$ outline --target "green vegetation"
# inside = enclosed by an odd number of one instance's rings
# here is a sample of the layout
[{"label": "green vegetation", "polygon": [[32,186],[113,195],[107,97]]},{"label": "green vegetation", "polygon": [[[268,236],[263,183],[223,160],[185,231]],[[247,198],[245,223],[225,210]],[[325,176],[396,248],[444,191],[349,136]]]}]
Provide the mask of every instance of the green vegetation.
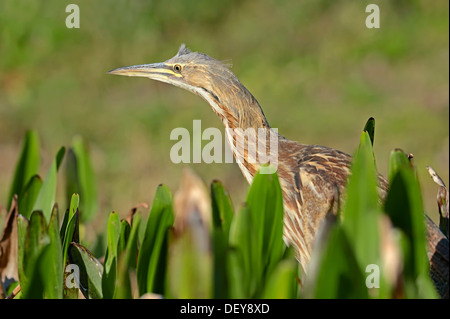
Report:
[{"label": "green vegetation", "polygon": [[[18,298],[77,298],[79,291],[62,285],[73,277],[63,269],[67,262],[80,265],[82,294],[94,298],[135,298],[149,291],[169,297],[265,297],[269,298],[348,297],[436,297],[430,288],[424,253],[423,225],[418,213],[422,208],[437,222],[436,187],[424,167],[429,163],[447,182],[449,178],[448,33],[449,0],[421,0],[369,1],[381,7],[381,29],[371,31],[364,26],[366,2],[345,0],[283,1],[274,0],[188,1],[137,1],[77,0],[81,14],[81,29],[66,29],[66,1],[1,0],[0,7],[0,204],[0,229],[7,240],[17,231],[18,252],[11,251],[11,263],[17,260],[17,273],[11,276],[20,282],[21,292]],[[236,164],[190,164],[207,182],[216,177],[209,190],[211,223],[207,229],[208,251],[195,240],[198,229],[174,234],[175,209],[170,189],[176,189],[183,166],[170,162],[170,131],[177,127],[191,128],[193,119],[202,119],[202,128],[223,126],[204,101],[180,89],[147,80],[108,76],[105,72],[121,66],[162,61],[174,56],[180,44],[233,64],[232,70],[259,101],[270,124],[286,137],[307,144],[321,144],[352,153],[358,143],[360,125],[370,116],[377,118],[377,148],[373,149],[373,122],[365,125],[371,141],[363,133],[354,165],[348,201],[336,222],[331,222],[314,259],[315,267],[306,280],[300,273],[291,251],[280,244],[280,197],[277,176],[258,176],[250,189]],[[393,183],[384,206],[375,201],[373,151],[377,160],[377,169]],[[366,289],[366,263],[381,265],[380,289]],[[17,207],[17,229],[10,227],[7,211],[14,212]],[[399,147],[414,155],[416,171],[403,152],[391,150]],[[126,215],[131,206],[144,202],[153,203],[149,210],[138,204]],[[395,254],[394,263],[386,262],[386,251]],[[7,286],[9,294],[19,282]]]},{"label": "green vegetation", "polygon": [[[11,190],[13,197],[6,225],[17,224],[17,232],[10,227],[4,228],[2,251],[10,252],[1,256],[3,264],[13,264],[9,269],[0,269],[4,276],[17,281],[2,284],[9,295],[20,283],[20,291],[14,298],[79,298],[78,287],[84,298],[136,298],[150,293],[170,298],[436,298],[437,294],[429,276],[429,265],[425,247],[426,243],[421,195],[415,169],[405,153],[398,150],[392,152],[390,163],[390,187],[385,204],[378,201],[376,170],[372,146],[374,138],[374,119],[369,119],[354,158],[346,202],[339,211],[337,218],[326,220],[324,230],[319,238],[307,276],[302,273],[291,249],[286,249],[283,240],[283,206],[281,190],[277,175],[257,174],[239,211],[234,213],[229,195],[219,181],[212,182],[209,194],[210,216],[201,215],[202,199],[190,199],[198,202],[193,206],[175,201],[168,187],[163,185],[158,186],[147,221],[136,207],[124,220],[115,212],[111,212],[103,232],[107,244],[98,256],[91,253],[98,243],[87,241],[81,230],[88,227],[88,219],[83,217],[86,212],[93,218],[90,207],[96,206],[96,190],[89,158],[84,142],[79,139],[67,153],[74,156],[66,161],[66,174],[70,179],[90,181],[89,185],[66,183],[66,188],[77,191],[70,197],[70,203],[60,223],[59,206],[55,203],[56,181],[66,149],[61,148],[42,183],[32,162],[38,158],[39,144],[36,132],[26,134]],[[25,207],[34,207],[27,215],[19,214],[18,202]],[[75,280],[73,264],[79,268],[79,281]],[[95,202],[90,205],[81,205],[84,197]],[[14,278],[13,268],[17,268],[18,277]],[[18,247],[16,254],[12,253],[14,244]]]},{"label": "green vegetation", "polygon": [[[359,125],[372,116],[377,119],[379,132],[375,150],[380,172],[387,177],[390,150],[399,147],[414,155],[423,191],[426,211],[437,222],[435,195],[436,187],[425,169],[427,164],[433,167],[445,181],[449,181],[448,28],[449,1],[403,0],[388,1],[374,0],[381,8],[381,26],[380,30],[368,30],[364,24],[367,15],[364,1],[332,0],[298,1],[286,0],[170,1],[138,1],[78,0],[70,2],[55,0],[1,0],[0,8],[0,202],[6,203],[21,139],[29,129],[36,130],[44,142],[39,169],[46,172],[59,145],[70,145],[77,134],[89,141],[98,187],[99,223],[105,223],[111,210],[116,210],[123,218],[132,203],[151,202],[160,181],[175,190],[185,165],[173,165],[168,154],[174,142],[169,139],[170,131],[177,127],[192,128],[192,119],[202,119],[202,128],[211,127],[222,129],[222,123],[203,100],[183,90],[144,79],[117,77],[105,74],[109,70],[122,66],[163,61],[173,56],[182,42],[192,49],[232,63],[232,70],[259,101],[270,124],[286,137],[307,144],[320,144],[351,153],[358,142]],[[202,164],[189,165],[205,180],[219,179],[237,204],[244,201],[248,186],[236,164]],[[65,6],[74,2],[80,6],[81,29],[67,29]],[[56,192],[58,203],[63,203],[68,195]],[[80,205],[90,205],[90,200],[84,197]]]}]

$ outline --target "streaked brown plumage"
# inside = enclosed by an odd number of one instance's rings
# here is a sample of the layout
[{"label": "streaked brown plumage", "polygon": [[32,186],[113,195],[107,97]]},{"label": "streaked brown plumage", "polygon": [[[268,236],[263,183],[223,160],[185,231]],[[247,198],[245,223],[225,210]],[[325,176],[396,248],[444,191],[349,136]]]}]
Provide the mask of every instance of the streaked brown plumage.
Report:
[{"label": "streaked brown plumage", "polygon": [[[284,221],[284,233],[286,244],[296,247],[297,257],[305,271],[310,260],[313,243],[322,222],[331,211],[333,202],[343,199],[351,161],[351,156],[337,150],[317,145],[306,145],[291,141],[276,133],[275,134],[278,144],[278,174],[283,193],[285,214]],[[266,148],[262,150],[251,143],[251,134],[242,136],[242,133],[231,134],[229,129],[260,129],[273,132],[269,125],[259,104],[253,96],[224,64],[204,54],[190,51],[182,45],[176,56],[162,63],[140,65],[121,68],[109,71],[113,74],[146,77],[171,84],[188,90],[200,96],[209,103],[214,111],[221,119],[225,127],[226,137],[241,170],[248,182],[251,183],[254,175],[260,167],[260,162],[249,161],[249,152],[256,149],[256,157],[260,158],[270,145],[267,138]],[[383,197],[388,187],[386,180],[379,176],[379,190]],[[241,147],[244,143],[249,143],[248,148]]]}]

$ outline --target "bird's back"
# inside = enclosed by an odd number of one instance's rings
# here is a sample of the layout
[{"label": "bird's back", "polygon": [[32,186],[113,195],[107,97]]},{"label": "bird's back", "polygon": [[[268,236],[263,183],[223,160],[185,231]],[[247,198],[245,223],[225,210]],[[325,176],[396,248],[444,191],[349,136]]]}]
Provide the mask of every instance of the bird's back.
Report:
[{"label": "bird's back", "polygon": [[[328,215],[336,214],[339,206],[345,199],[345,188],[349,177],[352,158],[350,155],[334,149],[318,145],[305,145],[284,139],[279,142],[280,159],[278,166],[278,173],[283,192],[285,214],[284,219],[284,236],[287,244],[295,247],[297,256],[305,271],[311,257],[312,250],[316,236],[323,222]],[[387,181],[380,175],[379,180],[379,187],[382,194],[387,190]]]}]

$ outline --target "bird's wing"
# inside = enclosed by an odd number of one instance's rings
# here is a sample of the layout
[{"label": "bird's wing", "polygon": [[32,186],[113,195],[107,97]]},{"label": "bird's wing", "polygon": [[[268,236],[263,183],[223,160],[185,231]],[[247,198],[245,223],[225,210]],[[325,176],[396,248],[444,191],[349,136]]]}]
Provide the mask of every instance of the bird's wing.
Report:
[{"label": "bird's wing", "polygon": [[291,157],[291,161],[288,165],[296,169],[291,170],[288,178],[280,178],[280,182],[286,184],[281,188],[292,190],[284,193],[285,215],[285,238],[288,243],[298,247],[298,257],[302,265],[306,265],[309,261],[314,239],[327,215],[331,213],[336,213],[343,195],[349,172],[351,157],[344,153],[320,146],[305,146],[297,152],[295,156]]}]

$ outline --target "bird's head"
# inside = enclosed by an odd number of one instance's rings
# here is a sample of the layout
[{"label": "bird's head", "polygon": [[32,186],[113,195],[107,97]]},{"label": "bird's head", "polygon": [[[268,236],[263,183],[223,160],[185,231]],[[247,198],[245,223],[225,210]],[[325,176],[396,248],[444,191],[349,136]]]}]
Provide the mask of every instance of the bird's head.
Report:
[{"label": "bird's head", "polygon": [[167,83],[183,88],[201,96],[208,100],[211,99],[219,102],[219,95],[225,86],[223,82],[239,82],[234,75],[225,64],[202,53],[192,52],[182,44],[177,54],[165,62],[130,66],[118,68],[107,73],[128,76],[143,77]]},{"label": "bird's head", "polygon": [[202,53],[192,52],[183,44],[176,55],[165,62],[130,66],[118,68],[109,72],[110,74],[143,77],[171,84],[182,88],[192,92],[200,96],[210,104],[215,112],[221,117],[223,121],[228,121],[229,127],[243,127],[241,128],[260,126],[269,127],[269,126],[258,103],[251,93],[244,87],[238,79],[231,71],[227,65]]}]

